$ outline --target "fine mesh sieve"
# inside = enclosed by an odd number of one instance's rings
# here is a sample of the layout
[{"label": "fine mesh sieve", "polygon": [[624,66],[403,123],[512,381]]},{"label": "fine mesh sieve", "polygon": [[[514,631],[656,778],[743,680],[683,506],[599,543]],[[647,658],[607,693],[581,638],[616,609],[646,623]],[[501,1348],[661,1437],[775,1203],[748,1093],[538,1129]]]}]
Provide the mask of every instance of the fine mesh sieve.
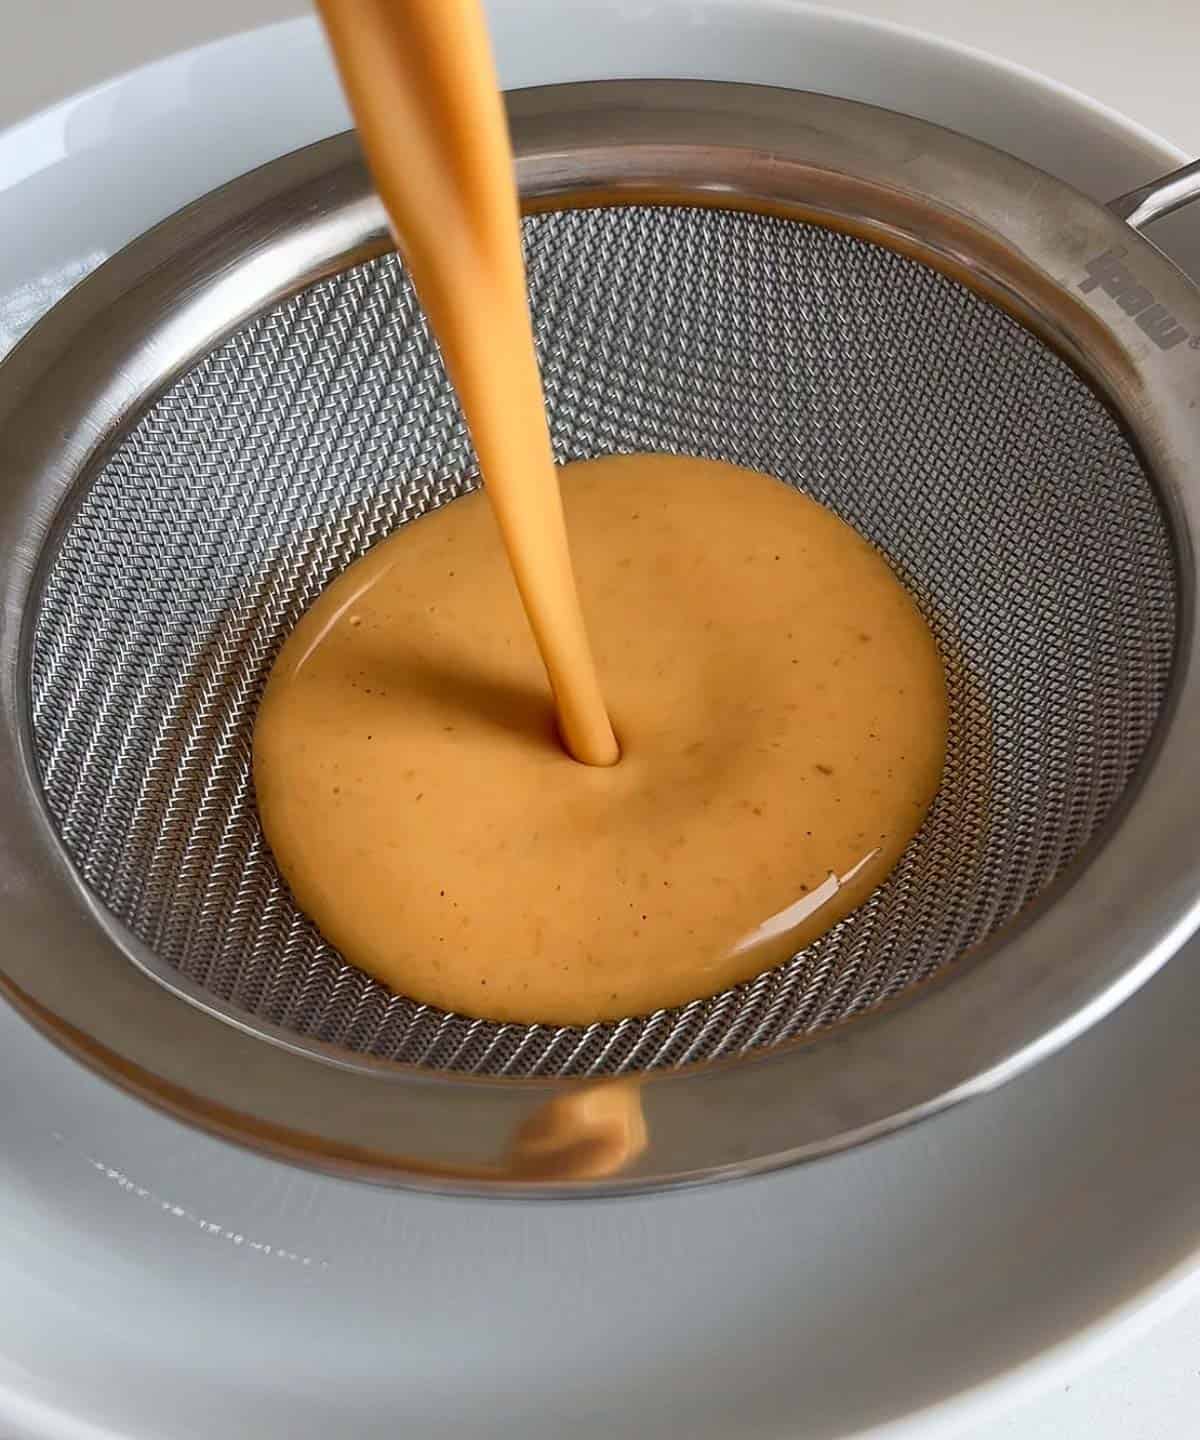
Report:
[{"label": "fine mesh sieve", "polygon": [[[1129,262],[1078,236],[1060,257],[1073,286],[962,211],[929,203],[920,244],[885,183],[866,175],[850,208],[844,148],[856,140],[889,181],[896,161],[870,127],[886,127],[912,165],[913,137],[1023,175],[1035,173],[941,131],[839,102],[718,85],[564,87],[514,121],[525,191],[535,201],[525,232],[533,311],[556,455],[564,461],[617,451],[661,450],[719,458],[773,474],[832,507],[886,553],[934,627],[948,676],[952,718],[943,788],[925,826],[888,882],[858,911],[792,960],[710,1000],[585,1029],[501,1025],[445,1014],[392,993],[343,961],[298,910],[278,875],[257,821],[249,765],[255,707],[277,648],[322,587],[379,539],[478,483],[470,442],[435,346],[397,257],[381,253],[380,218],[345,141],[267,167],[237,202],[296,200],[289,242],[320,236],[265,284],[214,303],[225,273],[201,254],[208,309],[168,365],[154,352],[131,400],[66,474],[57,524],[37,553],[20,676],[28,752],[56,840],[88,889],[91,920],[127,958],[200,1008],[208,1037],[217,1013],[251,1035],[312,1053],[365,1084],[403,1063],[445,1076],[572,1077],[644,1072],[779,1050],[780,1043],[836,1027],[835,1042],[899,1025],[955,989],[922,981],[1005,964],[1025,920],[1132,798],[1179,675],[1191,584],[1169,469],[1178,449],[1151,434],[1143,387],[1122,381],[1121,365],[1196,361],[1179,301],[1130,304]],[[597,184],[594,131],[632,91],[637,124],[670,128],[702,108],[711,125],[788,123],[800,135],[792,204],[777,172],[767,194],[754,155],[779,165],[779,145],[675,146]],[[736,158],[744,184],[736,205],[706,189]],[[802,121],[833,137],[824,175]],[[1105,327],[1142,315],[1138,338],[1121,348]],[[1189,304],[1191,289],[1129,231]],[[172,259],[171,223],[147,244]],[[162,277],[177,299],[195,273]],[[229,234],[217,204],[204,235]],[[840,1024],[883,1007],[877,1027]],[[1029,1041],[1053,1028],[1050,1003]],[[1062,913],[1077,884],[1042,911]]]},{"label": "fine mesh sieve", "polygon": [[309,289],[232,336],[156,401],[98,473],[48,570],[32,646],[33,725],[47,804],[73,860],[100,900],[161,958],[242,1011],[349,1048],[416,1063],[486,1072],[578,1073],[709,1059],[840,1021],[922,980],[987,937],[1060,872],[1105,818],[1146,748],[1166,686],[1174,636],[1174,565],[1151,481],[1108,410],[1072,369],[995,306],[926,267],[860,239],[784,219],[709,209],[639,206],[543,214],[526,222],[533,305],[556,452],[563,461],[615,450],[666,450],[712,456],[775,474],[829,504],[885,550],[920,600],[941,644],[952,699],[948,759],[937,807],[896,873],[866,906],[791,962],[709,1001],[583,1031],[479,1023],[417,1006],[347,966],[292,904],[259,830],[249,767],[257,699],[279,644],[323,587],[380,537],[475,485],[472,451],[438,354],[395,256],[382,257]]}]

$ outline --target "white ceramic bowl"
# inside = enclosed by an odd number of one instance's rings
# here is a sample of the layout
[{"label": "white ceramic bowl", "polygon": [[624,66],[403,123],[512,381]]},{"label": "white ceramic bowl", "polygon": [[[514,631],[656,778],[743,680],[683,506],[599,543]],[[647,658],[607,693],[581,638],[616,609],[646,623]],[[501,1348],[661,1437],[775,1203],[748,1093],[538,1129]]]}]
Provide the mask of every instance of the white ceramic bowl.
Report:
[{"label": "white ceramic bowl", "polygon": [[[192,1133],[98,1082],[1,1009],[0,1016],[0,1430],[4,1436],[235,1437],[428,1434],[454,1437],[664,1435],[738,1437],[933,1434],[1097,1351],[1113,1321],[1171,1301],[1200,1240],[1200,1157],[1189,1126],[1200,1092],[1188,1021],[1200,996],[1194,946],[1097,1031],[1002,1091],[873,1147],[756,1181],[643,1199],[552,1205],[451,1200],[379,1190],[294,1171]],[[740,79],[833,91],[919,114],[1006,147],[1104,198],[1145,180],[1181,157],[1116,116],[1027,74],[901,31],[775,0],[576,0],[566,24],[563,0],[498,0],[493,9],[506,83],[651,74]],[[0,334],[14,335],[63,285],[169,210],[238,172],[347,123],[314,26],[300,21],[193,51],[71,100],[0,138]],[[1200,258],[1200,225],[1173,229],[1180,256]]]}]

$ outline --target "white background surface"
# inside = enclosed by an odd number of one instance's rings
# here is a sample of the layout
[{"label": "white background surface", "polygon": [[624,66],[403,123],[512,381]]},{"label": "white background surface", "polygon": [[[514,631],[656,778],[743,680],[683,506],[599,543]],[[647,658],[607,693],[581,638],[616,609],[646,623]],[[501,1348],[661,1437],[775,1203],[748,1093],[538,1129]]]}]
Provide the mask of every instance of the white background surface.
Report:
[{"label": "white background surface", "polygon": [[[1142,0],[1137,4],[1071,0],[857,0],[855,11],[919,27],[1020,63],[1095,96],[1191,153],[1200,155],[1200,15],[1194,0]],[[305,13],[297,0],[208,0],[192,7],[177,0],[0,0],[0,126],[107,76],[173,50],[268,21]],[[1196,1298],[1087,1375],[1016,1411],[971,1428],[968,1440],[1173,1440],[1200,1434],[1200,1298]]]},{"label": "white background surface", "polygon": [[[1028,67],[1103,100],[1191,153],[1200,155],[1200,14],[1193,0],[853,0],[837,8],[922,29]],[[0,44],[0,126],[98,80],[178,49],[258,25],[309,13],[304,0],[125,0],[0,0],[4,22]],[[651,9],[652,0],[610,0],[614,8]],[[798,6],[799,0],[773,0],[780,10]],[[560,0],[565,15],[575,0]]]}]

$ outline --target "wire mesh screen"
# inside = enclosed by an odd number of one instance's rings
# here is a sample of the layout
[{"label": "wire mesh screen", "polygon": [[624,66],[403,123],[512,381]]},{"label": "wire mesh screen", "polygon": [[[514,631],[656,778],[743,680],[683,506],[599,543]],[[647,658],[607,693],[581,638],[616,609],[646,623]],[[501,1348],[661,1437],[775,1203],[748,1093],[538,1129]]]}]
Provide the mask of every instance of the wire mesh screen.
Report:
[{"label": "wire mesh screen", "polygon": [[429,332],[395,256],[369,263],[307,290],[235,334],[159,397],[94,478],[48,572],[35,636],[32,677],[36,745],[46,797],[66,848],[100,900],[165,961],[241,1012],[359,1052],[473,1073],[582,1074],[679,1064],[764,1046],[847,1019],[922,981],[978,944],[1049,884],[1095,832],[1128,783],[1150,736],[1170,674],[1175,617],[1172,547],[1150,482],[1115,420],[1073,371],[1000,310],[920,264],[858,239],[772,217],[681,207],[629,207],[548,214],[526,222],[531,291],[555,446],[562,461],[615,451],[666,450],[719,458],[771,473],[831,506],[886,552],[933,624],[946,665],[951,701],[950,743],[941,797],[896,872],[854,915],[795,958],[726,993],[671,1011],[578,1030],[493,1024],[442,1013],[392,993],[343,961],[295,907],[258,828],[250,773],[251,733],[260,688],[284,635],[326,583],[382,536],[477,484],[470,441]]}]

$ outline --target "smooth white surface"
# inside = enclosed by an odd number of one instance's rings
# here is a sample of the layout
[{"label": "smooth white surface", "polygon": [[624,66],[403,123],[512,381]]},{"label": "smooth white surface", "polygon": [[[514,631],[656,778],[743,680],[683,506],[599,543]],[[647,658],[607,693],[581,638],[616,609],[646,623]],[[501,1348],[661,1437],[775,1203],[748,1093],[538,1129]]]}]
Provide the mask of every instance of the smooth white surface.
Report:
[{"label": "smooth white surface", "polygon": [[[1134,5],[1115,0],[865,0],[853,0],[840,9],[874,20],[897,23],[1032,69],[1112,105],[1161,136],[1200,155],[1200,108],[1196,94],[1197,12],[1192,0],[1140,0]],[[207,0],[198,5],[137,0],[0,0],[0,14],[5,20],[0,97],[0,126],[106,78],[177,50],[252,27],[309,14],[307,0]],[[656,0],[602,0],[606,9],[636,17],[654,10]],[[594,7],[582,0],[559,0],[559,18]],[[804,8],[793,0],[771,0],[777,11]],[[745,37],[740,48],[752,50],[753,38]],[[747,15],[753,0],[740,0]]]},{"label": "smooth white surface", "polygon": [[[1186,1298],[1166,1282],[1191,1266],[1200,1234],[1200,1156],[1192,1139],[1200,1093],[1189,1021],[1200,998],[1195,946],[1097,1032],[1002,1092],[872,1148],[762,1181],[663,1198],[553,1207],[432,1200],[318,1180],[195,1137],[100,1085],[0,1011],[0,1275],[0,1435],[246,1436],[327,1434],[817,1436],[873,1427],[872,1434],[967,1434],[975,1440],[1189,1435],[1200,1407],[1198,1302],[1115,1359],[1114,1347]],[[0,348],[63,285],[147,224],[231,174],[346,123],[312,27],[296,24],[155,68],[81,98],[0,140]],[[1023,76],[781,0],[676,3],[674,27],[645,0],[496,0],[501,56],[507,83],[615,74],[705,74],[823,88],[926,115],[1001,144],[1105,197],[1146,179],[1173,157],[1149,137]],[[934,24],[1085,87],[1200,154],[1200,115],[1193,100],[1197,21],[1191,5],[1139,5],[1137,46],[1130,46],[1127,7],[914,4],[859,6]],[[16,94],[37,103],[148,53],[295,7],[248,0],[189,8],[110,0],[12,5],[0,62],[0,119]],[[1172,223],[1176,254],[1200,260],[1200,222]],[[905,1422],[904,1414],[1008,1372],[1006,1379]],[[47,60],[53,34],[71,38],[70,63]],[[1006,1417],[998,1413],[1049,1382],[1054,1392]],[[1104,1365],[1072,1383],[1056,1377],[1107,1354]]]}]

